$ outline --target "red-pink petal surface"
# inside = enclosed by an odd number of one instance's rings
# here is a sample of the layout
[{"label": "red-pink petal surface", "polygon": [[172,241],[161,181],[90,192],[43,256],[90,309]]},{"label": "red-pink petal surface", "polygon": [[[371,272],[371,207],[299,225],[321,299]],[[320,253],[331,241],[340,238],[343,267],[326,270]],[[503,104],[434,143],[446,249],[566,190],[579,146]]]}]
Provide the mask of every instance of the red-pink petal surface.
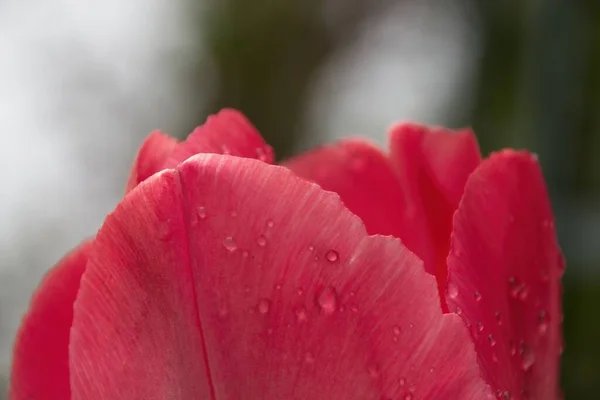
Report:
[{"label": "red-pink petal surface", "polygon": [[139,150],[130,175],[127,185],[126,192],[130,191],[140,183],[158,171],[162,170],[167,160],[178,143],[177,140],[159,131],[154,131],[144,141]]},{"label": "red-pink petal surface", "polygon": [[411,392],[416,399],[485,399],[490,389],[480,378],[471,340],[462,320],[456,314],[441,314],[435,279],[424,272],[421,263],[395,238],[367,235],[361,221],[343,206],[336,196],[294,176],[290,171],[254,160],[218,155],[197,155],[174,170],[162,171],[133,190],[107,219],[98,236],[75,307],[75,322],[71,333],[72,399],[329,399],[402,399]]},{"label": "red-pink petal surface", "polygon": [[558,379],[561,336],[560,278],[564,267],[563,259],[557,244],[552,213],[542,174],[535,158],[527,153],[507,150],[493,155],[482,163],[469,179],[463,199],[455,217],[451,251],[448,260],[449,271],[447,298],[451,310],[459,312],[471,329],[481,364],[487,379],[500,394],[512,399],[558,399]]},{"label": "red-pink petal surface", "polygon": [[394,172],[387,156],[374,146],[362,140],[345,140],[338,143],[317,148],[285,162],[284,165],[300,177],[318,183],[323,189],[335,192],[339,195],[347,208],[362,219],[369,234],[391,235],[402,238],[411,234],[412,228],[406,223],[405,206],[406,202],[403,191]]},{"label": "red-pink petal surface", "polygon": [[173,168],[195,154],[202,153],[226,154],[243,157],[258,159],[267,163],[273,163],[273,152],[271,147],[265,143],[260,134],[241,112],[231,109],[223,109],[216,114],[209,117],[205,123],[194,130],[185,141],[181,142],[174,150],[163,168]]},{"label": "red-pink petal surface", "polygon": [[446,259],[448,252],[452,227],[452,219],[460,201],[468,177],[480,162],[480,154],[476,138],[469,129],[455,132],[439,127],[431,127],[410,123],[401,123],[392,129],[390,139],[391,160],[397,171],[400,183],[407,197],[406,214],[407,231],[401,238],[408,248],[423,260],[427,271],[436,275],[443,302],[447,272]]},{"label": "red-pink petal surface", "polygon": [[39,400],[70,399],[69,366],[68,344],[69,332],[73,318],[73,303],[77,294],[81,277],[85,268],[92,241],[83,244],[58,263],[46,276],[32,299],[29,312],[25,316],[17,336],[14,349],[10,388],[10,400]]}]

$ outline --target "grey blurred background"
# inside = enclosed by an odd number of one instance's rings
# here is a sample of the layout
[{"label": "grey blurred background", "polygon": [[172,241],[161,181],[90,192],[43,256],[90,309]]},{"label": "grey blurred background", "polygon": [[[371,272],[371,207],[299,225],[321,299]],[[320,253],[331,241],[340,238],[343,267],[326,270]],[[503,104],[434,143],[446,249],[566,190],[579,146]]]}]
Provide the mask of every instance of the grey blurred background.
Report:
[{"label": "grey blurred background", "polygon": [[562,378],[566,399],[595,399],[600,391],[600,115],[600,2],[593,0],[444,0],[219,0],[111,0],[80,2],[72,0],[0,0],[0,275],[0,399],[7,386],[12,340],[31,294],[46,270],[84,237],[93,235],[120,197],[137,147],[148,132],[157,127],[182,138],[209,114],[226,105],[244,110],[282,157],[342,136],[363,134],[385,145],[387,127],[394,121],[409,119],[455,127],[470,125],[476,130],[484,153],[503,147],[527,147],[539,154],[551,192],[561,243],[568,261],[564,295],[566,347]]}]

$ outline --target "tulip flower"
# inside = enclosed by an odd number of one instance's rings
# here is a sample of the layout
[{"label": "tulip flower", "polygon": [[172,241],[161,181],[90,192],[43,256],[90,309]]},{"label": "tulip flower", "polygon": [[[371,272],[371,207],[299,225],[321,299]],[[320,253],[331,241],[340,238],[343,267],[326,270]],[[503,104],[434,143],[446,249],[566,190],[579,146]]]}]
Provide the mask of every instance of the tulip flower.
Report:
[{"label": "tulip flower", "polygon": [[259,399],[263,400],[500,399],[557,399],[561,340],[560,279],[565,266],[557,241],[549,199],[536,157],[524,151],[502,150],[482,160],[474,135],[468,129],[457,132],[414,124],[399,124],[391,129],[389,153],[361,140],[352,139],[315,149],[275,167],[272,152],[255,129],[239,112],[223,109],[181,143],[157,131],[143,143],[133,167],[125,196],[94,237],[84,242],[50,270],[33,297],[15,342],[10,391],[11,400],[44,400]]}]

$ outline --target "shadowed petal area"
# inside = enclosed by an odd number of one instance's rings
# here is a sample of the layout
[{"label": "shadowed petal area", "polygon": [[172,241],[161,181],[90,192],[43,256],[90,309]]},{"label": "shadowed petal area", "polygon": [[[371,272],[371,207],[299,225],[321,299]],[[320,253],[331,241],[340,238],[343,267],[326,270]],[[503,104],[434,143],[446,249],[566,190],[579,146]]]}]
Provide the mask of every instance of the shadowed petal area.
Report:
[{"label": "shadowed petal area", "polygon": [[344,207],[337,196],[299,178],[286,169],[250,159],[218,155],[200,155],[187,160],[175,170],[166,170],[142,183],[124,199],[99,232],[75,307],[75,319],[71,333],[72,399],[329,399],[401,399],[409,393],[415,398],[440,399],[486,399],[492,393],[480,377],[472,342],[462,320],[457,315],[441,313],[435,279],[424,271],[420,261],[395,238],[367,235],[361,221]]},{"label": "shadowed petal area", "polygon": [[205,123],[194,130],[185,141],[181,142],[174,150],[164,166],[166,168],[173,168],[193,155],[200,153],[206,153],[225,154],[258,159],[267,163],[273,163],[274,158],[272,148],[266,144],[260,134],[241,112],[233,109],[223,109],[216,114],[209,117]]},{"label": "shadowed petal area", "polygon": [[527,153],[507,150],[493,155],[482,163],[468,180],[463,199],[454,219],[454,230],[452,236],[452,249],[448,258],[449,271],[447,297],[450,310],[461,314],[466,323],[470,326],[482,367],[490,384],[507,398],[558,399],[558,379],[561,337],[560,279],[565,265],[557,243],[552,213],[542,174],[535,158]]},{"label": "shadowed petal area", "polygon": [[446,309],[444,295],[447,273],[446,259],[448,254],[453,215],[458,206],[468,177],[480,162],[480,154],[476,138],[470,130],[465,130],[454,132],[444,128],[427,126],[411,123],[401,123],[392,128],[390,138],[391,160],[398,174],[400,184],[404,191],[407,199],[405,212],[406,216],[407,234],[400,236],[406,246],[424,261],[426,270],[436,275],[444,309]]},{"label": "shadowed petal area", "polygon": [[88,255],[92,246],[92,241],[87,241],[68,255],[49,271],[34,295],[29,310],[25,316],[17,336],[14,349],[10,388],[10,400],[21,400],[70,399],[69,366],[69,357],[68,353],[69,333],[73,318],[73,303],[77,294],[81,277],[85,269]]},{"label": "shadowed petal area", "polygon": [[339,195],[347,208],[362,219],[369,234],[391,235],[402,238],[411,234],[413,228],[406,223],[405,202],[404,194],[388,158],[376,147],[364,141],[356,139],[341,141],[335,144],[317,148],[285,162],[284,166],[292,170],[296,175],[319,184],[323,189],[335,192]]},{"label": "shadowed petal area", "polygon": [[128,192],[134,188],[140,183],[158,171],[162,170],[167,160],[178,143],[176,139],[169,136],[159,131],[154,131],[147,137],[141,146],[133,166],[127,185],[126,192]]}]

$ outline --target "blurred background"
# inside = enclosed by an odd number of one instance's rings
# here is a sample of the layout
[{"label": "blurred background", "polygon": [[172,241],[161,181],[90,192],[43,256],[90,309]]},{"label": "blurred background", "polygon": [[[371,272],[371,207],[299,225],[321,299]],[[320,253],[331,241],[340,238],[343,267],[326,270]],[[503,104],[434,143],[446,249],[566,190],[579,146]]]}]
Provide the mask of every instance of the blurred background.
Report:
[{"label": "blurred background", "polygon": [[46,270],[84,237],[92,235],[119,200],[138,145],[149,131],[159,128],[182,138],[211,113],[226,105],[243,110],[275,148],[280,158],[346,135],[366,135],[384,145],[389,124],[408,119],[454,127],[471,126],[476,130],[484,154],[503,147],[526,147],[538,153],[550,188],[561,243],[568,261],[564,292],[566,350],[564,354],[562,383],[567,399],[596,399],[600,389],[600,93],[600,2],[593,0],[302,0],[203,0],[111,0],[80,2],[72,0],[0,0],[0,279],[0,399],[6,389],[12,341],[31,294]]}]

